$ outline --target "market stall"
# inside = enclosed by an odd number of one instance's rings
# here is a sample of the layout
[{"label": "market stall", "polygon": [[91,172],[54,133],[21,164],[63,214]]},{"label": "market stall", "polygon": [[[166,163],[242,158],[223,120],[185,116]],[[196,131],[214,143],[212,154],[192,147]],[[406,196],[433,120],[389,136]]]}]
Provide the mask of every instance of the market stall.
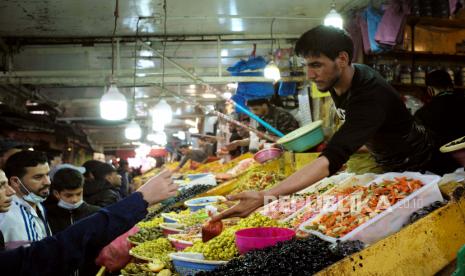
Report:
[{"label": "market stall", "polygon": [[[135,259],[122,270],[123,276],[138,272],[148,275],[168,275],[168,271],[182,275],[242,275],[250,273],[275,274],[279,275],[301,271],[311,274],[326,275],[371,275],[374,270],[383,275],[412,271],[411,275],[425,275],[441,269],[454,259],[457,251],[465,241],[458,235],[464,228],[461,197],[449,198],[452,191],[464,185],[453,181],[454,176],[442,179],[438,176],[415,173],[359,174],[345,172],[326,178],[314,185],[291,196],[272,201],[244,219],[225,220],[221,226],[209,226],[220,234],[207,241],[202,231],[209,219],[207,210],[211,208],[221,211],[232,205],[219,198],[207,200],[207,196],[233,194],[245,190],[262,190],[270,187],[293,172],[288,170],[291,161],[295,170],[315,159],[317,155],[304,153],[288,153],[280,158],[252,166],[236,178],[202,192],[184,197],[180,196],[164,204],[177,207],[153,211],[146,220],[138,225],[142,229],[128,240],[135,245],[129,253]],[[297,236],[286,238],[283,242],[261,250],[246,252],[238,238],[241,229],[271,229],[270,227],[292,231]],[[352,200],[369,202],[367,209],[361,208],[359,213],[349,212]],[[380,267],[379,258],[385,260]],[[196,202],[187,198],[199,198]],[[442,193],[449,201],[444,202]],[[216,172],[221,171],[213,164]],[[436,256],[435,261],[431,262],[432,256]],[[204,165],[203,172],[209,167]],[[268,232],[267,237],[274,236]]]}]

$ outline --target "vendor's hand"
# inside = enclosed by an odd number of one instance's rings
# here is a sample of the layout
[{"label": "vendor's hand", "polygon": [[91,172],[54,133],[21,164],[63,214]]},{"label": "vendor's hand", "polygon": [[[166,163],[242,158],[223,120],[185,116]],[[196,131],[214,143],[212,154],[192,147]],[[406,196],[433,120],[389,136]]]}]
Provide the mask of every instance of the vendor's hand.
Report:
[{"label": "vendor's hand", "polygon": [[150,205],[160,202],[163,200],[176,195],[177,194],[178,186],[173,183],[171,176],[172,176],[172,172],[168,170],[165,170],[157,175],[151,178],[142,186],[136,191],[140,192],[143,196],[144,200]]},{"label": "vendor's hand", "polygon": [[245,217],[264,204],[264,196],[263,192],[248,191],[246,192],[240,193],[236,195],[229,196],[226,198],[230,201],[241,200],[236,205],[215,216],[210,220],[217,221],[228,218],[233,217]]},{"label": "vendor's hand", "polygon": [[231,151],[237,149],[240,145],[238,140],[234,141],[230,143],[225,145],[224,147],[229,151]]}]

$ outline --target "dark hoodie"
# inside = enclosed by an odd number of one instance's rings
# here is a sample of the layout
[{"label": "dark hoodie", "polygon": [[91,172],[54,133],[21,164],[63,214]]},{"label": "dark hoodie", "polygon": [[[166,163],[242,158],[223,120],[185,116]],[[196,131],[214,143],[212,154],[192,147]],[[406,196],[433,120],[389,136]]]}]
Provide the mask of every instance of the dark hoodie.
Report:
[{"label": "dark hoodie", "polygon": [[86,180],[84,184],[84,201],[92,205],[96,205],[102,207],[104,207],[117,202],[121,199],[118,188],[115,187],[105,180],[101,180],[97,181],[98,180],[90,181]]}]

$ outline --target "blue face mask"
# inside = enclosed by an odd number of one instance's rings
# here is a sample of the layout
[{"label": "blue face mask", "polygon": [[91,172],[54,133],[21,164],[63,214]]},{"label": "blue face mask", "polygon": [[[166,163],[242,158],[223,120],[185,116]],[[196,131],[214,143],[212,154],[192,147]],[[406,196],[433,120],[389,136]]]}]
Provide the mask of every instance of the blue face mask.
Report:
[{"label": "blue face mask", "polygon": [[73,210],[78,208],[85,202],[82,199],[78,202],[74,204],[69,203],[64,201],[61,199],[60,199],[57,205],[62,208],[65,209],[69,210]]},{"label": "blue face mask", "polygon": [[37,195],[34,193],[29,191],[19,178],[18,179],[18,180],[23,189],[28,193],[27,195],[23,196],[23,199],[31,203],[37,204],[45,201],[48,196],[48,194],[44,197]]}]

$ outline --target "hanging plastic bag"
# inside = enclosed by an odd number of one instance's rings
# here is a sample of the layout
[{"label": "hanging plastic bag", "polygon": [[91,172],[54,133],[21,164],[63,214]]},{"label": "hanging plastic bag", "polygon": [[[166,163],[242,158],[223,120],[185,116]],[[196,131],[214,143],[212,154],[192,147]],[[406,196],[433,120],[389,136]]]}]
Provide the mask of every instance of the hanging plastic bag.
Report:
[{"label": "hanging plastic bag", "polygon": [[295,95],[297,91],[296,92],[297,84],[296,82],[280,82],[279,86],[278,95],[281,96],[288,96]]},{"label": "hanging plastic bag", "polygon": [[96,264],[100,266],[105,266],[107,270],[111,272],[121,270],[131,260],[131,256],[129,255],[129,251],[132,247],[132,244],[127,241],[128,236],[132,235],[138,232],[140,230],[135,226],[114,240],[109,244],[102,249],[99,255],[96,260]]}]

